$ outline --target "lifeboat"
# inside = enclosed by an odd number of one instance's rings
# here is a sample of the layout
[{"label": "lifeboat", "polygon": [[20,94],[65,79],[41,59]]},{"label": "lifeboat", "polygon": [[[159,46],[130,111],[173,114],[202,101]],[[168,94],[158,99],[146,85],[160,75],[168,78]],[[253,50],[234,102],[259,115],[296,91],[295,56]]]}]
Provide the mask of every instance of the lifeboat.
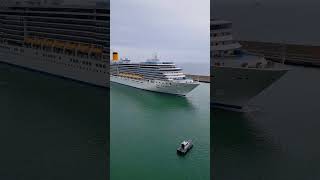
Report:
[{"label": "lifeboat", "polygon": [[97,54],[102,54],[103,50],[100,48],[95,47],[91,49],[91,52]]},{"label": "lifeboat", "polygon": [[68,42],[70,43],[66,43],[65,48],[68,50],[75,50],[77,48],[78,44],[76,43]]},{"label": "lifeboat", "polygon": [[55,41],[50,39],[46,39],[43,41],[43,45],[49,47],[53,46],[54,42]]},{"label": "lifeboat", "polygon": [[42,42],[42,40],[37,38],[35,38],[32,43],[32,44],[37,46],[41,46]]},{"label": "lifeboat", "polygon": [[91,48],[91,45],[81,44],[80,43],[78,47],[78,51],[79,51],[83,53],[89,53]]},{"label": "lifeboat", "polygon": [[65,45],[65,42],[57,40],[56,39],[53,45],[55,48],[59,48],[64,49]]},{"label": "lifeboat", "polygon": [[29,37],[25,37],[24,40],[25,43],[33,43],[33,39]]},{"label": "lifeboat", "polygon": [[120,73],[119,76],[125,77],[133,79],[143,79],[143,76],[141,75],[134,74],[124,73]]}]

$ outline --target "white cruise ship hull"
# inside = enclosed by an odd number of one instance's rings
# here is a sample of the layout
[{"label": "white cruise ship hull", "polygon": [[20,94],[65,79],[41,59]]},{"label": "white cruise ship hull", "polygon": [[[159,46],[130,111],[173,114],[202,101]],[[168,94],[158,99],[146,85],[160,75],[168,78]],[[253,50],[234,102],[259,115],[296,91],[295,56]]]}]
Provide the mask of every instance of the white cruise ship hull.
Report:
[{"label": "white cruise ship hull", "polygon": [[187,95],[187,94],[199,85],[200,84],[195,82],[191,83],[177,82],[172,82],[156,80],[151,81],[145,80],[139,80],[118,76],[114,76],[113,74],[110,78],[110,81],[116,83],[136,88],[140,89],[145,90],[163,93],[178,95],[183,96]]},{"label": "white cruise ship hull", "polygon": [[256,96],[285,74],[289,70],[283,69],[259,69],[245,68],[223,67],[213,67],[212,69],[213,75],[212,79],[213,85],[211,91],[211,102],[214,107],[216,107],[231,110],[236,110],[240,111],[244,110],[247,106],[250,100]]},{"label": "white cruise ship hull", "polygon": [[[90,59],[68,56],[62,54],[58,54],[46,52],[39,50],[32,49],[26,48],[21,48],[13,47],[6,45],[5,46],[0,44],[0,62],[4,62],[10,64],[34,70],[47,73],[58,76],[86,83],[97,86],[105,87],[109,87],[109,63],[103,63],[107,66],[104,68],[95,66],[96,63],[102,64],[102,61]],[[82,63],[83,61],[87,62],[91,62],[91,66]],[[78,62],[71,61],[71,59],[76,59]]]}]

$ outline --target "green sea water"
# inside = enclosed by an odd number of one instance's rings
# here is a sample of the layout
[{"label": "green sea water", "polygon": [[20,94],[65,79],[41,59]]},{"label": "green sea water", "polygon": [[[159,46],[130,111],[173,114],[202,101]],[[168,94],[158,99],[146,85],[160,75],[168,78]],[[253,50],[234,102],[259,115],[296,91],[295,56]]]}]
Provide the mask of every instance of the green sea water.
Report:
[{"label": "green sea water", "polygon": [[[181,97],[145,91],[117,84],[112,83],[110,93],[110,108],[111,146],[110,153],[111,180],[126,180],[130,179],[139,180],[161,180],[165,179],[180,180],[210,180],[210,133],[209,84],[202,84],[193,91],[186,97]],[[186,156],[182,157],[176,154],[176,150],[180,143],[186,139],[192,139],[194,143],[194,147]]]}]

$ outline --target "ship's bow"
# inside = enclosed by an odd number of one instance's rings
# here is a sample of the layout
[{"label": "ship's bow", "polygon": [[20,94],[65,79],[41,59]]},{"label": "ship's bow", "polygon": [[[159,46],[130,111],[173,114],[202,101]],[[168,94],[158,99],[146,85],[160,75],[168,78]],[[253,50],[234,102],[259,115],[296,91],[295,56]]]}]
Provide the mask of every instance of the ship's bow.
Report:
[{"label": "ship's bow", "polygon": [[231,109],[240,110],[246,107],[249,101],[259,94],[268,87],[283,76],[289,69],[258,69],[240,68],[218,67],[213,69],[214,74],[213,81],[213,87],[211,91],[211,102],[213,106],[226,109]]}]

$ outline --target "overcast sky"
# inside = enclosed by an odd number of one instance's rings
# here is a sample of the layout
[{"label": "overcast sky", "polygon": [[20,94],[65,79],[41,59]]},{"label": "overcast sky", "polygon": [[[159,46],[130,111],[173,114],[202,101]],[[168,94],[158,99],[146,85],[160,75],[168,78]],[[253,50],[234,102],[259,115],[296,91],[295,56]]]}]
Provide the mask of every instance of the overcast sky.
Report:
[{"label": "overcast sky", "polygon": [[121,57],[127,57],[135,61],[142,61],[153,56],[156,52],[163,61],[174,61],[178,63],[185,62],[190,62],[209,63],[209,43],[210,37],[209,30],[210,8],[210,0],[133,0],[111,0],[111,51],[118,51]]}]

